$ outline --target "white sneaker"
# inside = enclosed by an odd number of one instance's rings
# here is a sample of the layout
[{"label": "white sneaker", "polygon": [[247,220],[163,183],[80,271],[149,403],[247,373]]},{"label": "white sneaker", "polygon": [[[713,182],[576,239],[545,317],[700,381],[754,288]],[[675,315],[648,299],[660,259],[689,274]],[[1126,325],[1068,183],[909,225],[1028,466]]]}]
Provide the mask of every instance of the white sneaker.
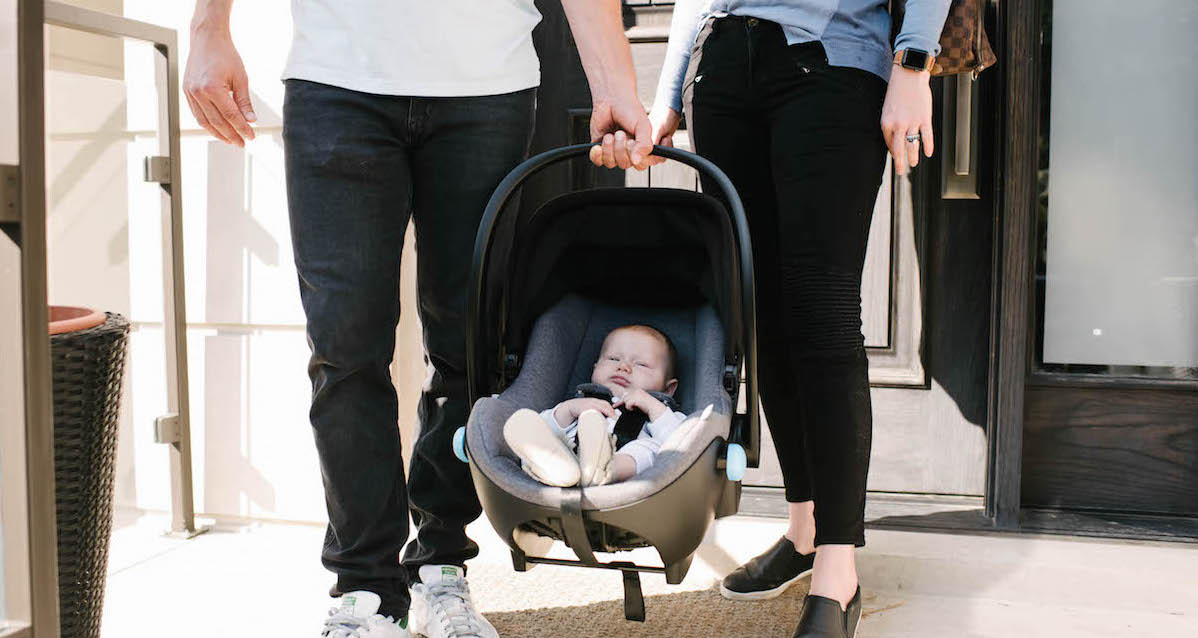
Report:
[{"label": "white sneaker", "polygon": [[578,463],[581,475],[579,482],[583,487],[607,484],[611,478],[610,467],[614,452],[614,436],[609,432],[606,417],[596,410],[588,410],[579,415],[577,432],[578,446]]},{"label": "white sneaker", "polygon": [[504,426],[504,437],[509,446],[523,462],[522,467],[534,478],[548,485],[560,487],[568,487],[578,484],[580,475],[578,462],[573,453],[562,439],[558,437],[549,424],[535,411],[528,409],[520,409],[507,420]]},{"label": "white sneaker", "polygon": [[340,606],[329,610],[329,618],[325,620],[321,636],[328,638],[410,638],[411,635],[407,627],[407,619],[395,620],[388,616],[383,616],[377,613],[381,600],[377,594],[367,591],[356,591],[343,594],[340,599]]},{"label": "white sneaker", "polygon": [[412,584],[411,631],[429,638],[499,638],[497,631],[473,606],[462,567],[449,565],[424,565],[419,568],[419,582]]}]

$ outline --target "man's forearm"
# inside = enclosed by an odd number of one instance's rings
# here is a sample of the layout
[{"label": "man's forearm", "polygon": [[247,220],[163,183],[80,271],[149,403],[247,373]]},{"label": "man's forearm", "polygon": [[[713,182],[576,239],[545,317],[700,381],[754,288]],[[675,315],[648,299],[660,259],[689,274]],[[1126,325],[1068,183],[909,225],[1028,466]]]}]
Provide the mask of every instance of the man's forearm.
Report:
[{"label": "man's forearm", "polygon": [[590,86],[593,101],[609,100],[612,96],[635,94],[636,84],[630,49],[623,27],[620,0],[561,0]]},{"label": "man's forearm", "polygon": [[233,0],[197,0],[191,23],[192,33],[204,30],[229,32],[230,17]]}]

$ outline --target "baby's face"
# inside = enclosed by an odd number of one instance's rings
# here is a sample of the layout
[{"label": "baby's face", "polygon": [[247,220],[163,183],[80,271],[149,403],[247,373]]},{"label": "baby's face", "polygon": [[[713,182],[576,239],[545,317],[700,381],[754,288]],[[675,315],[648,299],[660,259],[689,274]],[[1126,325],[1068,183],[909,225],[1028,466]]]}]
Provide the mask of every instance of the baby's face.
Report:
[{"label": "baby's face", "polygon": [[621,397],[632,388],[672,394],[677,384],[676,380],[667,378],[669,355],[667,346],[656,336],[645,331],[625,328],[614,331],[606,338],[598,360],[594,366],[591,382],[606,386],[616,397]]}]

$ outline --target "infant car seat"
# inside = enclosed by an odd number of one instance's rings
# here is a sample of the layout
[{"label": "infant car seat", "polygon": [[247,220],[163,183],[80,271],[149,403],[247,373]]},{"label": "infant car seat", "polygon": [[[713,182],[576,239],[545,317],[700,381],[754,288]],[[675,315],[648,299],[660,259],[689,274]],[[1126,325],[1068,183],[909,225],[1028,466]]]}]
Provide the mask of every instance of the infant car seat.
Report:
[{"label": "infant car seat", "polygon": [[[680,584],[712,520],[737,512],[743,470],[757,465],[760,431],[756,409],[736,411],[744,377],[744,405],[756,408],[753,276],[748,229],[740,201],[728,178],[710,162],[684,151],[657,146],[654,153],[691,165],[721,186],[721,198],[685,190],[658,188],[599,188],[564,194],[551,200],[525,219],[503,214],[506,202],[526,179],[547,165],[590,152],[586,144],[548,151],[521,164],[500,184],[488,205],[476,239],[468,313],[467,339],[469,392],[475,403],[467,424],[455,435],[455,452],[468,462],[479,499],[493,527],[509,546],[517,572],[539,563],[619,569],[624,576],[626,618],[645,619],[638,572],[664,573],[669,584]],[[627,481],[603,486],[560,488],[543,485],[526,474],[503,438],[503,424],[520,407],[542,411],[567,398],[578,384],[587,382],[605,335],[614,328],[635,323],[652,325],[673,340],[679,355],[677,401],[688,418],[663,445],[652,466]],[[599,560],[594,552],[618,552],[652,546],[661,558],[661,566]],[[555,540],[568,544],[578,561],[547,558],[544,553]],[[510,233],[494,232],[505,223]]]}]

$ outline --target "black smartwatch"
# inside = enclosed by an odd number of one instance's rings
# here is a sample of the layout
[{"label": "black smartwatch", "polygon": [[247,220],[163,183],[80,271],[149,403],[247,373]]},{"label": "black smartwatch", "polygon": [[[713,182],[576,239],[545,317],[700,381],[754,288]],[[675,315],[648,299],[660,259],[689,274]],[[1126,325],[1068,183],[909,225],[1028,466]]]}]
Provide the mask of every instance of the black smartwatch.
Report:
[{"label": "black smartwatch", "polygon": [[899,65],[905,68],[917,71],[931,71],[935,63],[935,57],[928,52],[916,49],[904,49],[895,52],[894,63]]}]

